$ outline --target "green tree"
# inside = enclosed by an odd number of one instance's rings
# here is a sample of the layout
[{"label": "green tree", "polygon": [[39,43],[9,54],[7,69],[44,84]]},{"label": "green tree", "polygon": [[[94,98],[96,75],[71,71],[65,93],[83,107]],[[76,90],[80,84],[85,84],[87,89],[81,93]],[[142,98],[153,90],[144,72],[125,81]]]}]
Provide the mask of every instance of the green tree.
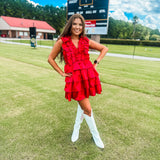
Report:
[{"label": "green tree", "polygon": [[157,29],[155,29],[151,31],[150,35],[152,36],[153,34],[160,35],[160,31]]},{"label": "green tree", "polygon": [[159,40],[160,42],[160,35],[154,34],[150,36],[149,40]]},{"label": "green tree", "polygon": [[138,17],[136,16],[134,16],[132,22],[133,20],[133,25],[134,27],[132,36],[134,37],[132,38],[135,38],[136,26],[136,25],[138,22]]}]

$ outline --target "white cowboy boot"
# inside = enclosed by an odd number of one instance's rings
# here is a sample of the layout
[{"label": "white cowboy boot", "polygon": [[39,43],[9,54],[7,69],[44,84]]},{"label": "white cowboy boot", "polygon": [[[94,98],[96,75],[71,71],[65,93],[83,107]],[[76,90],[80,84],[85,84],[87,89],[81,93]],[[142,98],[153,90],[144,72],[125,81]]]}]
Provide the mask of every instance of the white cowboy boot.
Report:
[{"label": "white cowboy boot", "polygon": [[83,117],[83,112],[84,112],[81,108],[79,104],[78,105],[77,112],[76,121],[75,119],[74,129],[72,134],[71,141],[74,142],[78,140],[79,136],[79,132],[80,126],[83,121],[84,115]]},{"label": "white cowboy boot", "polygon": [[99,135],[99,133],[97,129],[93,115],[93,113],[91,110],[91,117],[87,116],[89,115],[84,114],[85,119],[89,127],[91,133],[93,137],[95,144],[100,148],[104,148],[104,145]]}]

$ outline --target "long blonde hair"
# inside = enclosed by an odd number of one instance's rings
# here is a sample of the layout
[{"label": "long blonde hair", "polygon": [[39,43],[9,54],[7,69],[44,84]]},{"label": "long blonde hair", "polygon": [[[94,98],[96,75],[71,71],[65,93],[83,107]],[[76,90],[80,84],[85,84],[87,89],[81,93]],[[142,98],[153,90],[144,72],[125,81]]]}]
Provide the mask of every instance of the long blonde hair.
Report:
[{"label": "long blonde hair", "polygon": [[[82,31],[80,35],[78,36],[82,37],[80,36],[84,37],[85,35],[85,21],[82,15],[78,14],[75,14],[71,16],[65,26],[63,30],[58,39],[58,40],[62,38],[63,37],[67,36],[71,36],[72,33],[71,32],[72,25],[74,20],[77,18],[79,18],[81,20],[82,24]],[[60,61],[62,62],[64,60],[62,51],[60,54]]]}]

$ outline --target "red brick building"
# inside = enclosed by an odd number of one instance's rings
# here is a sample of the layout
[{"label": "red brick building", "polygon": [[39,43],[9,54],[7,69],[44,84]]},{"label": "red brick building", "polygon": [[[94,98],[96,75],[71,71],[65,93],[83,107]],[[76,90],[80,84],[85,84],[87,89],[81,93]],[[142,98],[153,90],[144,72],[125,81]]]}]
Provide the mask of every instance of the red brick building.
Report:
[{"label": "red brick building", "polygon": [[42,21],[28,19],[18,18],[13,17],[1,16],[0,19],[0,35],[1,37],[16,38],[30,38],[29,27],[36,27],[36,35],[38,39],[48,39],[48,36],[52,35],[56,33],[56,30],[47,23],[48,22]]}]

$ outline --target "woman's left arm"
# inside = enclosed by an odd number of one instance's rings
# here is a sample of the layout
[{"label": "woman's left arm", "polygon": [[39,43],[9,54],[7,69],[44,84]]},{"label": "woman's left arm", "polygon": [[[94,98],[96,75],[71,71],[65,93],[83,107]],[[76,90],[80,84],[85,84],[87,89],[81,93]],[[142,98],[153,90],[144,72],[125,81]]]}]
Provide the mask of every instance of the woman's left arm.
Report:
[{"label": "woman's left arm", "polygon": [[[89,47],[90,49],[94,49],[100,51],[100,53],[97,59],[96,58],[98,64],[100,61],[101,61],[108,51],[108,48],[103,45],[92,40],[89,40]],[[97,65],[97,64],[93,64],[95,68]]]}]

